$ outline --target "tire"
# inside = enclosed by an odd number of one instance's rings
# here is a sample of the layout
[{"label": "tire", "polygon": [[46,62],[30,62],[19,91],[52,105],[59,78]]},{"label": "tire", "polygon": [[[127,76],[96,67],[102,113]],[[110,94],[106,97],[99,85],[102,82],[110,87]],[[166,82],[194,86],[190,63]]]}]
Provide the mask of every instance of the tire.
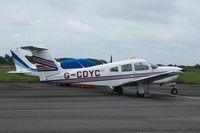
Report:
[{"label": "tire", "polygon": [[175,88],[174,87],[171,91],[172,96],[173,95],[177,95],[178,94],[178,90]]},{"label": "tire", "polygon": [[119,95],[123,94],[123,88],[121,87],[115,87],[113,90],[113,94],[115,95]]},{"label": "tire", "polygon": [[123,88],[122,87],[118,87],[118,92],[120,95],[123,94]]},{"label": "tire", "polygon": [[117,91],[116,87],[115,88],[114,87],[112,91],[113,95],[117,95]]}]

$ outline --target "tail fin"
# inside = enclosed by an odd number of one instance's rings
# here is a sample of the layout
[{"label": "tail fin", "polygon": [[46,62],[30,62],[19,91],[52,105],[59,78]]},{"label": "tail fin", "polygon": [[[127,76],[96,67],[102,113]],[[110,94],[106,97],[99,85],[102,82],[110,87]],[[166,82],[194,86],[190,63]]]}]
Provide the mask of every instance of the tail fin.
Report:
[{"label": "tail fin", "polygon": [[27,46],[25,47],[20,47],[23,49],[31,51],[33,55],[33,60],[36,64],[36,67],[38,71],[40,79],[40,81],[48,81],[48,77],[58,74],[62,71],[61,67],[60,67],[55,59],[51,57],[51,55],[49,53],[47,48],[31,46]]},{"label": "tail fin", "polygon": [[15,50],[10,50],[10,51],[12,55],[13,60],[16,68],[16,73],[22,73],[33,72],[37,72],[36,67],[34,64],[30,63],[26,57],[24,57],[26,56],[22,54],[19,49]]}]

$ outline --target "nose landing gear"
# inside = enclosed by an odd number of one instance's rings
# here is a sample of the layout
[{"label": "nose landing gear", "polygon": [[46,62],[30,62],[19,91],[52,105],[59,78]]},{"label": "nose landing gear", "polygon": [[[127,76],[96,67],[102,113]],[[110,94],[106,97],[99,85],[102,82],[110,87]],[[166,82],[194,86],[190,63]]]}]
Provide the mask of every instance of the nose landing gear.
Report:
[{"label": "nose landing gear", "polygon": [[171,90],[171,94],[173,95],[177,95],[178,93],[178,88],[177,90],[174,86]]}]

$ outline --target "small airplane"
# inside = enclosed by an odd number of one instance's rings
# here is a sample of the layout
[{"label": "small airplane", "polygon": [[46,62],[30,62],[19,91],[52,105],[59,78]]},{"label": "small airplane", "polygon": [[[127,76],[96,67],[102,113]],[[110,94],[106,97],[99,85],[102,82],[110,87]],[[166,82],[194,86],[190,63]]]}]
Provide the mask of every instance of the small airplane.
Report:
[{"label": "small airplane", "polygon": [[[30,62],[26,57],[21,50],[22,49],[17,48],[16,50],[10,50],[12,57],[13,60],[15,65],[16,71],[10,71],[7,73],[23,74],[21,75],[31,76],[35,76],[39,77],[38,72],[36,68],[36,65]],[[98,65],[97,64],[88,59],[71,59],[67,60],[64,60],[58,63],[63,69],[67,69],[84,68],[94,66]]]},{"label": "small airplane", "polygon": [[137,94],[140,96],[145,96],[145,97],[150,95],[149,88],[150,84],[157,84],[161,85],[168,84],[173,84],[173,87],[171,91],[172,95],[177,95],[178,91],[174,86],[176,81],[179,76],[183,73],[181,68],[177,67],[159,67],[143,59],[131,59],[123,61],[116,62],[94,66],[86,68],[68,69],[62,69],[56,60],[49,55],[48,49],[43,47],[29,46],[21,47],[21,49],[32,51],[33,59],[36,64],[36,68],[38,72],[39,76],[41,82],[66,83],[75,84],[85,84],[101,86],[107,86],[111,88],[114,94],[123,94],[123,87],[128,86],[137,86]]}]

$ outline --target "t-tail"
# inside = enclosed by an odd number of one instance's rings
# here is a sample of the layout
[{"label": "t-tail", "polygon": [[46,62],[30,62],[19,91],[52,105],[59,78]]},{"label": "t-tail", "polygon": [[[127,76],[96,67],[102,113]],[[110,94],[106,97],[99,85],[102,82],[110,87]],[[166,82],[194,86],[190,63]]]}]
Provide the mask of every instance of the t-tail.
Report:
[{"label": "t-tail", "polygon": [[53,59],[49,53],[47,48],[31,46],[26,46],[24,47],[20,47],[23,49],[31,51],[33,56],[33,60],[36,64],[36,66],[40,79],[40,81],[48,81],[48,77],[49,77],[59,74],[62,70],[62,69],[55,59],[54,57]]},{"label": "t-tail", "polygon": [[20,73],[24,74],[32,72],[37,72],[36,67],[35,65],[28,61],[28,60],[25,56],[25,55],[21,53],[19,49],[15,50],[10,50],[10,51],[12,55],[12,56],[16,69],[17,70],[9,73]]}]

